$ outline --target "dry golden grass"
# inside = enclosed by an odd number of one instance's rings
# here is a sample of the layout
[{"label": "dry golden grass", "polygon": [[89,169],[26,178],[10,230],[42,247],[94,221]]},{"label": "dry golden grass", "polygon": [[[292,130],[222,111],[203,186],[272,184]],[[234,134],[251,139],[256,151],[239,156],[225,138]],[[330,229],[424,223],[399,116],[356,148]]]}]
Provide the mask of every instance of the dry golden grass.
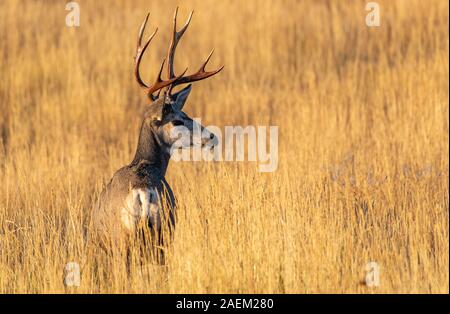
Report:
[{"label": "dry golden grass", "polygon": [[[143,64],[143,77],[151,78],[167,48],[175,1],[81,1],[81,28],[65,27],[65,1],[8,1],[0,1],[0,293],[95,293],[99,292],[238,293],[449,293],[449,196],[448,192],[449,122],[448,1],[381,1],[381,28],[368,28],[365,24],[365,1],[183,1],[180,5],[180,23],[193,7],[195,16],[177,54],[177,68],[196,68],[213,46],[216,51],[210,68],[225,63],[225,70],[214,78],[195,85],[185,110],[194,117],[201,117],[205,125],[279,125],[279,167],[275,173],[259,173],[256,163],[225,162],[217,163],[171,163],[167,177],[179,201],[179,219],[173,246],[169,252],[167,267],[150,267],[142,273],[136,265],[128,276],[124,258],[111,257],[102,274],[92,264],[103,253],[86,249],[83,231],[89,223],[92,204],[102,186],[119,167],[131,161],[136,144],[142,109],[147,100],[133,79],[132,64],[137,30],[147,10],[151,12],[150,27],[161,27]],[[82,264],[81,287],[67,289],[63,283],[63,268],[70,260]],[[365,265],[372,260],[381,266],[381,284],[377,289],[364,286]]]}]

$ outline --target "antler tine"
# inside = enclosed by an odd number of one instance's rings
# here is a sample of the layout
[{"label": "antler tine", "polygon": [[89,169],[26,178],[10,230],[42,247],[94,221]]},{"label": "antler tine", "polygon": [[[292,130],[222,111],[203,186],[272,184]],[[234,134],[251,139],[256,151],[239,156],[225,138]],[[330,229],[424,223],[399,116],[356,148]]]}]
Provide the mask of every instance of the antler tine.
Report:
[{"label": "antler tine", "polygon": [[137,45],[136,51],[137,50],[140,48],[143,34],[149,17],[150,13],[147,13],[146,17],[141,25],[138,36]]},{"label": "antler tine", "polygon": [[176,85],[188,83],[205,79],[214,75],[220,72],[224,67],[225,66],[221,66],[219,69],[212,71],[205,71],[205,68],[211,57],[214,51],[214,48],[210,53],[197,72],[191,75],[184,77],[180,77],[180,79],[173,83],[171,87],[175,87]]},{"label": "antler tine", "polygon": [[194,11],[191,11],[191,12],[185,24],[180,31],[177,32],[177,28],[176,27],[177,21],[178,7],[177,7],[174,14],[173,23],[173,31],[171,43],[170,42],[168,53],[167,60],[168,58],[168,72],[169,78],[171,78],[175,77],[174,68],[174,59],[176,48],[181,38],[190,24]]},{"label": "antler tine", "polygon": [[141,60],[144,53],[153,38],[156,34],[158,30],[158,28],[156,28],[154,32],[149,37],[146,42],[144,46],[141,46],[143,34],[149,17],[150,13],[148,13],[141,26],[140,29],[138,36],[137,43],[135,58],[135,71],[134,69],[136,79],[139,85],[143,88],[148,89],[148,87],[143,81],[140,76],[139,69]]}]

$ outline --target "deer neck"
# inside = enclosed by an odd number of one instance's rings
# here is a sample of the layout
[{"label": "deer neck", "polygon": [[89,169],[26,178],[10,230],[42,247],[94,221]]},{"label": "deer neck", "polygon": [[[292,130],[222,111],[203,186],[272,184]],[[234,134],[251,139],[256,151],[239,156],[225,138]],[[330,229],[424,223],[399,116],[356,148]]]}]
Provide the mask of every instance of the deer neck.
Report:
[{"label": "deer neck", "polygon": [[148,163],[151,167],[159,169],[162,175],[165,176],[170,157],[170,155],[167,150],[164,146],[164,144],[159,141],[151,126],[144,121],[141,127],[138,143],[135,155],[131,165],[137,165],[144,161]]}]

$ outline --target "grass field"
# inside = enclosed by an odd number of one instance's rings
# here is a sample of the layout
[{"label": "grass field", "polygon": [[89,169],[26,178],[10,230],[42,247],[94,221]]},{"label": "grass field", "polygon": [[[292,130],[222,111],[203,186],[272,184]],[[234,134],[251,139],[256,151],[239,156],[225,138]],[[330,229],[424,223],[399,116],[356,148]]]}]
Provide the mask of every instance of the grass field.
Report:
[{"label": "grass field", "polygon": [[[161,293],[449,293],[449,61],[448,2],[410,0],[380,1],[381,27],[366,27],[365,1],[181,1],[98,1],[80,0],[81,27],[66,27],[65,1],[6,1],[0,1],[0,293]],[[177,228],[166,267],[148,266],[143,270],[135,265],[128,274],[123,257],[87,249],[83,233],[88,229],[93,202],[116,169],[132,161],[146,98],[133,79],[133,58],[138,28],[147,11],[151,11],[149,30],[159,25],[159,31],[143,61],[143,79],[152,80],[167,49],[174,8],[178,5],[180,25],[193,8],[194,18],[178,49],[176,69],[195,69],[214,46],[215,52],[209,69],[225,64],[225,70],[213,78],[196,84],[184,110],[193,117],[201,117],[203,125],[279,125],[279,163],[276,172],[260,173],[256,162],[171,162],[167,177],[179,202]],[[65,264],[72,261],[81,264],[81,286],[67,288],[63,282]],[[366,264],[374,261],[380,266],[380,286],[365,286]],[[101,272],[92,265],[100,257],[107,261]]]}]

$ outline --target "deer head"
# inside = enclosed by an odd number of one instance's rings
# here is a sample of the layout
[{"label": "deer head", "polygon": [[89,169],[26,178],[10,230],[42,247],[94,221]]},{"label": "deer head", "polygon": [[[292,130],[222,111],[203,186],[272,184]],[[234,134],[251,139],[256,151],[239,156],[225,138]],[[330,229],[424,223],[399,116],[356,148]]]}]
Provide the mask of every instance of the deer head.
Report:
[{"label": "deer head", "polygon": [[[144,124],[149,125],[146,129],[154,134],[158,143],[166,149],[170,149],[174,143],[180,144],[180,137],[175,137],[174,128],[187,130],[190,136],[183,136],[181,143],[181,147],[186,147],[194,145],[206,145],[213,146],[217,144],[216,137],[202,126],[189,117],[182,109],[192,89],[192,85],[190,84],[179,91],[174,93],[172,92],[175,87],[182,84],[186,84],[205,79],[214,75],[222,70],[223,66],[217,70],[208,72],[205,68],[212,55],[212,51],[196,73],[185,76],[187,69],[177,76],[174,70],[174,58],[177,45],[190,23],[193,12],[191,12],[187,21],[179,32],[176,26],[178,7],[174,14],[172,39],[168,50],[167,57],[162,62],[157,78],[153,84],[149,86],[142,81],[139,72],[139,68],[142,57],[154,36],[157,34],[157,28],[149,37],[145,44],[142,46],[142,37],[149,17],[148,13],[142,24],[138,36],[135,60],[135,68],[134,73],[139,86],[143,88],[151,101],[145,112],[144,119]],[[163,80],[161,76],[163,71],[166,59],[167,59],[167,80]],[[201,132],[204,135],[199,138],[195,136]],[[200,132],[194,132],[195,129],[200,130]]]}]

